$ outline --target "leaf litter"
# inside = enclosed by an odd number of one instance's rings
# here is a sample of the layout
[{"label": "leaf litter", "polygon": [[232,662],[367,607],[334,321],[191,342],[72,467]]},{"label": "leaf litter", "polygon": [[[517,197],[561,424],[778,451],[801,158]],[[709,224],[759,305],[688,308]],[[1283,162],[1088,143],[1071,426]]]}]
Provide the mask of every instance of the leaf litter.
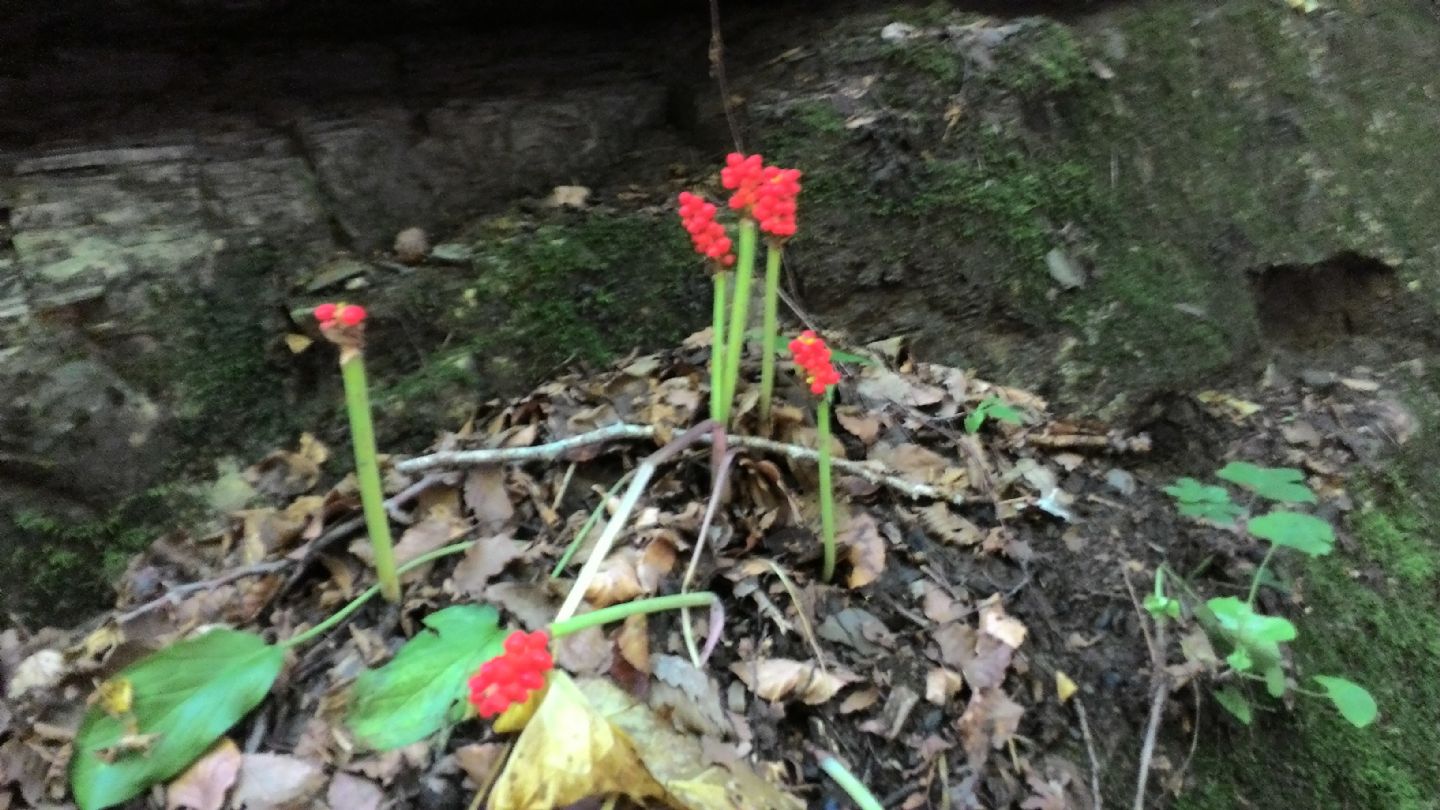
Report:
[{"label": "leaf litter", "polygon": [[[1168,546],[1171,565],[1186,568],[1214,550],[1238,555],[1234,533],[1181,523],[1161,488],[1205,466],[1175,467],[1147,456],[1152,439],[1090,422],[1050,418],[1044,400],[943,366],[912,361],[901,343],[882,344],[841,389],[836,454],[864,468],[866,476],[844,475],[843,587],[819,584],[813,465],[801,456],[744,449],[695,581],[727,593],[723,643],[705,669],[689,662],[675,615],[579,634],[558,651],[577,679],[562,679],[508,755],[504,739],[476,722],[453,724],[464,677],[426,693],[434,709],[423,729],[356,728],[354,710],[412,672],[470,668],[441,649],[407,662],[394,652],[413,635],[448,633],[442,613],[474,602],[495,606],[500,626],[542,627],[569,586],[547,573],[608,490],[653,446],[697,421],[703,402],[704,341],[696,338],[675,351],[632,358],[611,372],[563,375],[510,402],[494,404],[487,421],[441,437],[435,449],[526,448],[614,424],[650,425],[655,438],[584,445],[555,458],[429,474],[401,472],[394,457],[383,462],[392,519],[405,526],[396,552],[403,560],[466,537],[477,545],[410,578],[400,610],[370,603],[322,643],[298,650],[256,709],[222,721],[231,733],[205,755],[166,753],[166,739],[114,732],[112,743],[163,751],[167,807],[378,807],[467,800],[468,791],[490,787],[489,807],[561,806],[606,791],[678,808],[800,806],[820,788],[805,752],[822,743],[865,770],[871,788],[905,806],[1088,808],[1087,757],[1075,744],[1074,699],[1107,703],[1099,736],[1126,738],[1144,707],[1149,671],[1140,624],[1123,600],[1123,565]],[[96,688],[147,652],[210,627],[253,630],[280,639],[315,624],[371,581],[353,478],[331,479],[330,450],[309,434],[239,474],[253,501],[229,519],[160,538],[125,571],[116,612],[76,629],[6,630],[0,637],[0,663],[10,704],[0,708],[0,807],[69,807],[68,764],[86,700],[123,701],[123,690]],[[1317,392],[1295,382],[1222,399],[1247,405],[1210,415],[1215,398],[1160,414],[1198,435],[1224,437],[1235,460],[1303,468],[1322,497],[1345,499],[1341,470],[1382,450],[1366,433],[1407,436],[1404,410],[1368,385]],[[709,492],[705,455],[692,451],[661,471],[592,590],[592,607],[676,590]],[[813,447],[814,433],[798,396],[776,405],[774,442]],[[955,427],[990,396],[1024,412],[1023,426],[987,421],[973,437]],[[1184,638],[1177,682],[1207,673],[1217,658],[1203,638]],[[554,762],[597,762],[577,779],[555,780]],[[1244,482],[1288,496],[1293,480]],[[1117,469],[1134,483],[1114,501]],[[462,629],[466,656],[486,645]]]}]

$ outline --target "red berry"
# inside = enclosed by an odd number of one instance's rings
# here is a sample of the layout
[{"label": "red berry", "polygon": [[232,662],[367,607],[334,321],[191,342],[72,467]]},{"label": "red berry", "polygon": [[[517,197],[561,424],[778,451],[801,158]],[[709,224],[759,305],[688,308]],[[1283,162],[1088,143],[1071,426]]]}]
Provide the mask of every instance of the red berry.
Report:
[{"label": "red berry", "polygon": [[336,305],[333,303],[325,303],[315,307],[313,312],[314,316],[318,321],[323,322],[331,321],[335,318]]},{"label": "red berry", "polygon": [[347,326],[356,326],[365,319],[367,314],[364,308],[357,305],[347,305],[338,313],[338,317],[341,322]]}]

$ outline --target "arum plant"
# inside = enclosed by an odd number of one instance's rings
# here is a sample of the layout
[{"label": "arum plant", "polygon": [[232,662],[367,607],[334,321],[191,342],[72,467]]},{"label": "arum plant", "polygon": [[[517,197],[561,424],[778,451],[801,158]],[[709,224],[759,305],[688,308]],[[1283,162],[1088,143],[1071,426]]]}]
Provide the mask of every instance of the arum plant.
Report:
[{"label": "arum plant", "polygon": [[383,596],[390,602],[399,602],[400,593],[388,520],[384,506],[363,356],[365,309],[356,305],[326,303],[315,308],[314,313],[323,335],[340,349],[339,357],[356,466],[356,473],[365,521],[372,548],[377,576]]},{"label": "arum plant", "polygon": [[716,221],[717,207],[691,192],[682,192],[679,196],[679,212],[683,226],[689,235],[695,250],[709,260],[713,286],[712,319],[712,341],[710,371],[711,396],[710,401],[710,418],[718,424],[724,425],[727,415],[728,402],[718,393],[724,390],[726,383],[724,371],[726,300],[729,273],[736,261],[732,243],[723,225]]},{"label": "arum plant", "polygon": [[[1298,688],[1286,675],[1282,645],[1295,640],[1299,632],[1288,619],[1259,612],[1256,606],[1262,585],[1274,579],[1269,566],[1282,547],[1313,557],[1329,554],[1334,548],[1334,530],[1328,522],[1309,514],[1282,507],[1261,515],[1247,517],[1245,509],[1231,500],[1229,491],[1222,486],[1208,485],[1191,478],[1183,478],[1164,490],[1176,499],[1180,513],[1232,529],[1244,517],[1244,532],[1269,546],[1246,587],[1244,600],[1234,595],[1204,599],[1184,579],[1170,572],[1192,599],[1195,616],[1208,634],[1229,648],[1221,678],[1262,683],[1271,697],[1282,698],[1290,691],[1329,700],[1347,721],[1360,728],[1374,721],[1379,709],[1366,689],[1343,678],[1325,675],[1310,676],[1321,690]],[[1216,475],[1251,492],[1256,497],[1285,504],[1316,503],[1316,495],[1303,482],[1303,473],[1298,469],[1261,467],[1243,462],[1231,462]],[[1181,603],[1166,593],[1164,568],[1157,572],[1154,592],[1145,601],[1145,608],[1159,621],[1181,617]],[[1244,691],[1229,684],[1215,692],[1216,701],[1243,723],[1249,724],[1254,716]]]},{"label": "arum plant", "polygon": [[836,561],[836,536],[834,510],[834,496],[831,475],[832,462],[830,416],[831,387],[840,381],[839,374],[832,362],[831,352],[823,340],[811,330],[806,330],[789,343],[789,349],[796,364],[804,373],[811,392],[819,397],[816,416],[819,489],[823,549],[822,580],[828,583],[833,577]]},{"label": "arum plant", "polygon": [[797,169],[765,168],[752,212],[758,222],[760,231],[767,235],[767,255],[764,290],[762,345],[762,367],[759,403],[761,424],[768,432],[773,392],[778,318],[779,281],[783,246],[796,232],[797,197],[801,188],[799,182],[801,174]]}]

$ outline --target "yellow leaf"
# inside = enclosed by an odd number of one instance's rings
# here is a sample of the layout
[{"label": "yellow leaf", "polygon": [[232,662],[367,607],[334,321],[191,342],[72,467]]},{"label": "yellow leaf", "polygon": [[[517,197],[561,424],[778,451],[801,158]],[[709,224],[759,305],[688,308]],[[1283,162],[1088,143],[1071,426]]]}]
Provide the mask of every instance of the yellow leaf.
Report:
[{"label": "yellow leaf", "polygon": [[285,335],[285,342],[289,350],[294,354],[298,354],[306,350],[309,346],[313,344],[313,340],[305,335],[294,333],[289,333]]},{"label": "yellow leaf", "polygon": [[633,741],[594,709],[573,682],[562,672],[553,673],[548,692],[515,744],[514,751],[494,787],[489,804],[490,810],[538,810],[571,805],[593,796],[621,795],[642,804],[649,800],[665,800],[667,793],[640,760]]},{"label": "yellow leaf", "polygon": [[1078,690],[1078,686],[1067,674],[1062,671],[1057,670],[1055,674],[1056,689],[1059,699],[1062,704],[1068,701]]}]

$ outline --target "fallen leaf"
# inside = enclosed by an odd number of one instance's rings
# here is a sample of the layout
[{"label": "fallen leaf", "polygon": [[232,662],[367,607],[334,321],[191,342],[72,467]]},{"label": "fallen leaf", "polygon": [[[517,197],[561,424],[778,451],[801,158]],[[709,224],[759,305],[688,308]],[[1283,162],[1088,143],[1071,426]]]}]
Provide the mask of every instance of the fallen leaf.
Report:
[{"label": "fallen leaf", "polygon": [[514,748],[490,795],[489,810],[529,810],[533,808],[564,807],[596,795],[620,795],[642,805],[649,800],[665,801],[669,794],[645,766],[629,736],[620,731],[594,708],[567,675],[557,670],[551,677],[547,693],[515,743]]},{"label": "fallen leaf", "polygon": [[385,796],[380,787],[368,780],[348,773],[341,772],[334,775],[327,792],[327,803],[332,810],[378,810],[384,802]]},{"label": "fallen leaf", "polygon": [[884,653],[885,649],[894,646],[894,636],[878,617],[868,611],[858,608],[845,608],[837,613],[829,615],[816,632],[822,639],[848,645],[866,656],[876,656]]},{"label": "fallen leaf", "polygon": [[880,693],[878,689],[872,687],[853,692],[843,700],[837,710],[840,715],[849,714],[869,708],[879,701]]},{"label": "fallen leaf", "polygon": [[325,786],[325,775],[323,769],[315,763],[288,755],[264,753],[244,754],[239,775],[239,781],[232,799],[232,806],[249,810],[288,810],[305,806]]},{"label": "fallen leaf", "polygon": [[876,580],[884,570],[886,557],[886,541],[879,531],[874,519],[866,512],[851,512],[849,518],[841,528],[836,538],[837,544],[847,549],[846,558],[852,566],[846,585],[852,589],[862,587]]},{"label": "fallen leaf", "polygon": [[505,486],[504,468],[499,466],[485,466],[471,469],[466,475],[463,490],[465,504],[475,518],[478,530],[484,532],[496,532],[512,519],[514,508]]},{"label": "fallen leaf", "polygon": [[924,594],[922,598],[922,611],[927,618],[939,624],[943,624],[956,621],[965,615],[965,611],[960,604],[956,602],[952,596],[943,589],[931,582],[923,582]]},{"label": "fallen leaf", "polygon": [[831,699],[846,685],[860,681],[860,676],[838,667],[822,672],[815,663],[776,658],[731,664],[731,669],[749,689],[764,700],[781,701],[793,698],[810,705],[818,705]]},{"label": "fallen leaf", "polygon": [[643,614],[636,614],[625,619],[616,638],[616,647],[622,658],[637,671],[648,674],[651,670],[651,660],[647,617]]},{"label": "fallen leaf", "polygon": [[1078,686],[1067,674],[1062,671],[1056,670],[1055,675],[1056,690],[1059,701],[1063,704],[1067,702],[1078,690]]},{"label": "fallen leaf", "polygon": [[[502,743],[473,743],[459,747],[454,753],[457,764],[466,775],[475,790],[489,784],[496,774],[496,769],[505,753],[506,745]],[[343,810],[334,806],[331,810]]]},{"label": "fallen leaf", "polygon": [[478,540],[465,554],[453,571],[452,582],[456,594],[477,598],[483,594],[491,580],[495,579],[509,564],[519,558],[524,552],[524,545],[512,539],[508,531]]},{"label": "fallen leaf", "polygon": [[869,458],[891,468],[903,478],[911,482],[939,486],[962,486],[968,476],[965,470],[954,465],[950,460],[931,449],[912,443],[893,445],[881,442],[870,449]]},{"label": "fallen leaf", "polygon": [[236,783],[244,755],[230,738],[222,738],[211,750],[193,763],[166,787],[166,810],[220,810],[224,805],[227,791]]},{"label": "fallen leaf", "polygon": [[881,367],[869,366],[855,388],[861,397],[882,402],[892,402],[912,407],[922,408],[941,402],[945,396],[943,389]]},{"label": "fallen leaf", "polygon": [[1018,648],[1023,644],[1028,631],[1024,624],[1017,619],[1007,615],[998,593],[980,604],[980,623],[981,631],[996,638],[1011,648]]},{"label": "fallen leaf", "polygon": [[1000,749],[1014,737],[1024,710],[1001,690],[997,688],[980,688],[973,693],[965,711],[956,724],[968,757],[970,766],[978,771],[984,764],[990,749]]},{"label": "fallen leaf", "polygon": [[545,201],[545,206],[560,208],[584,208],[591,193],[589,187],[574,185],[562,185],[554,187],[551,194]]},{"label": "fallen leaf", "polygon": [[882,426],[879,416],[873,412],[859,407],[846,405],[837,407],[835,411],[836,418],[841,426],[867,446],[874,444],[878,437]]},{"label": "fallen leaf", "polygon": [[7,689],[7,696],[11,699],[17,698],[32,689],[51,689],[58,685],[67,672],[64,656],[60,651],[47,649],[38,651],[24,659],[16,668]]},{"label": "fallen leaf", "polygon": [[964,682],[960,674],[944,668],[932,668],[926,675],[926,700],[934,704],[943,706],[960,691]]},{"label": "fallen leaf", "polygon": [[615,551],[605,558],[587,588],[584,598],[597,608],[629,601],[647,592],[641,581],[638,569],[640,562],[640,552],[632,547],[625,547]]},{"label": "fallen leaf", "polygon": [[979,528],[971,521],[951,511],[948,504],[938,501],[916,512],[917,516],[922,526],[943,543],[962,546],[972,546],[980,542],[984,536]]}]

